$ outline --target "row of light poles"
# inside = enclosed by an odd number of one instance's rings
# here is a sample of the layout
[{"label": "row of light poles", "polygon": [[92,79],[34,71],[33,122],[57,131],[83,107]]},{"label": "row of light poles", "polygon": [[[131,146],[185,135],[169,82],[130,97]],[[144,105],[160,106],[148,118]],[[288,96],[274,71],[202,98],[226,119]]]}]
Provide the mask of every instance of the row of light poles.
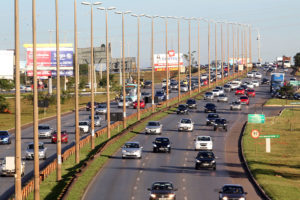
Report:
[{"label": "row of light poles", "polygon": [[[209,73],[208,84],[211,85],[210,80],[211,73],[210,68],[210,23],[215,22],[215,56],[216,78],[217,81],[217,23],[221,23],[221,44],[222,80],[224,80],[223,65],[224,59],[223,48],[223,22],[217,22],[203,18],[191,18],[164,16],[137,14],[132,14],[132,16],[137,18],[137,44],[138,49],[137,58],[137,86],[138,84],[137,107],[138,119],[140,119],[140,53],[140,17],[144,16],[151,19],[151,54],[152,76],[152,107],[154,112],[154,87],[155,83],[154,70],[154,19],[158,17],[164,19],[165,23],[166,73],[166,83],[167,101],[169,98],[169,83],[168,52],[168,19],[176,19],[178,28],[178,101],[180,101],[180,71],[181,67],[180,56],[180,19],[188,20],[189,32],[189,86],[190,90],[189,94],[191,95],[191,69],[192,65],[191,50],[191,20],[196,20],[198,24],[198,87],[200,92],[201,81],[200,62],[200,20],[205,21],[208,25],[208,69]],[[19,0],[15,0],[15,53],[16,77],[15,81],[16,87],[15,133],[15,164],[16,168],[15,183],[15,196],[17,200],[22,199],[21,186],[21,117],[20,94],[20,79],[19,50]],[[33,103],[34,155],[34,198],[39,200],[39,163],[38,148],[39,144],[38,135],[38,98],[37,75],[37,67],[36,48],[37,44],[36,37],[36,0],[32,0],[32,26],[33,48],[33,83],[34,87],[33,91],[34,95]],[[80,140],[79,119],[79,92],[78,88],[79,82],[78,47],[77,28],[77,5],[76,0],[74,0],[74,40],[75,50],[74,54],[75,76],[75,162],[79,164],[80,158],[80,151],[79,144]],[[58,0],[55,0],[56,26],[56,40],[57,74],[57,177],[57,181],[61,181],[61,166],[62,162],[61,153],[61,118],[60,95],[60,74],[59,37]],[[242,53],[242,58],[246,57],[246,65],[248,64],[247,59],[247,47],[246,28],[249,28],[249,34],[248,35],[250,63],[252,62],[251,45],[251,26],[247,25],[232,23],[227,23],[227,61],[229,70],[229,25],[232,24],[233,46],[232,52],[233,58],[233,70],[235,71],[235,35],[234,25],[238,25],[237,34],[237,56],[239,61],[239,28],[243,27],[244,34],[243,37],[244,43]],[[94,114],[94,75],[93,30],[93,7],[102,4],[101,2],[81,2],[82,5],[90,6],[91,10],[91,61],[90,65],[91,81],[91,148],[94,149],[95,145]],[[111,138],[110,127],[110,96],[109,63],[108,23],[108,11],[115,10],[115,7],[98,7],[97,9],[105,11],[106,41],[106,72],[107,83],[106,87],[107,97],[107,137]],[[122,61],[123,67],[122,71],[123,99],[123,127],[126,128],[126,102],[125,79],[125,50],[124,46],[125,42],[124,27],[124,15],[131,13],[131,11],[117,11],[114,13],[122,15]]]}]

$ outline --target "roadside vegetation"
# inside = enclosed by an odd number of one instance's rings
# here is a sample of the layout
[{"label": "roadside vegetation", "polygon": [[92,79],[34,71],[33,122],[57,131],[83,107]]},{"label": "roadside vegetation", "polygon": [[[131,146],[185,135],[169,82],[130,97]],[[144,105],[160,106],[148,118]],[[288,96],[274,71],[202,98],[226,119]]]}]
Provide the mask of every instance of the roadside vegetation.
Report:
[{"label": "roadside vegetation", "polygon": [[[243,139],[243,147],[245,156],[250,169],[255,178],[272,200],[299,200],[300,194],[300,151],[299,147],[300,143],[300,108],[294,108],[292,109],[285,109],[280,116],[268,117],[267,116],[265,124],[248,124],[246,127]],[[260,131],[262,135],[268,135],[279,134],[281,138],[271,139],[271,153],[265,153],[265,139],[253,139],[250,134],[252,129],[256,129]]]}]

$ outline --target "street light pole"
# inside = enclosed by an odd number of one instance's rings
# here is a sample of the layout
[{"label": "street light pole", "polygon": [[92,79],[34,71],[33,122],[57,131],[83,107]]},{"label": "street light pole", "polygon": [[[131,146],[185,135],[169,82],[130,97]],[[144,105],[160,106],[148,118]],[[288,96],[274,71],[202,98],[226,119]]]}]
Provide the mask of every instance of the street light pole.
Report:
[{"label": "street light pole", "polygon": [[223,67],[224,59],[224,51],[223,47],[224,49],[223,38],[223,22],[221,22],[221,69],[222,81],[224,84],[224,65]]},{"label": "street light pole", "polygon": [[197,20],[198,24],[198,92],[200,92],[201,88],[201,72],[200,57],[200,20],[202,19],[199,19]]},{"label": "street light pole", "polygon": [[218,80],[217,75],[217,64],[218,66],[217,59],[217,22],[213,22],[215,23],[215,69],[216,67],[215,71],[216,85],[217,83],[217,78]]},{"label": "street light pole", "polygon": [[246,65],[246,70],[248,73],[248,53],[247,48],[248,50],[247,41],[247,34],[246,27],[247,27],[245,24],[244,29],[244,33],[245,43],[244,41],[245,51]]},{"label": "street light pole", "polygon": [[165,41],[166,55],[166,99],[167,105],[168,107],[169,93],[169,74],[168,59],[168,22],[167,18],[169,17],[162,16],[159,18],[163,18],[165,21],[165,39],[166,37]]},{"label": "street light pole", "polygon": [[117,10],[116,14],[121,14],[122,16],[122,66],[123,64],[122,72],[123,70],[122,76],[122,80],[123,96],[123,127],[125,130],[126,126],[126,98],[125,81],[125,46],[124,48],[125,44],[124,29],[124,15],[127,14],[131,13],[131,11],[122,12],[118,12]]},{"label": "street light pole", "polygon": [[15,199],[17,200],[21,200],[22,198],[22,193],[21,176],[22,172],[21,165],[21,119],[20,90],[20,50],[19,45],[20,41],[19,34],[19,0],[15,0],[15,6],[14,10],[15,18],[15,36],[14,34],[15,40],[15,91],[16,89],[15,98],[15,151],[15,166],[16,170],[15,177]]},{"label": "street light pole", "polygon": [[233,58],[232,70],[233,72],[233,78],[235,75],[235,45],[234,40],[235,42],[235,38],[234,35],[235,37],[234,23],[232,23],[232,41],[233,43],[232,48],[233,52],[232,50]]},{"label": "street light pole", "polygon": [[192,93],[191,88],[191,81],[192,77],[191,72],[191,64],[192,66],[191,57],[191,20],[194,18],[183,18],[188,21],[189,31],[189,37],[188,42],[189,40],[189,96],[191,96],[191,91]]},{"label": "street light pole", "polygon": [[252,67],[252,42],[251,29],[251,25],[249,25],[249,51],[250,63]]},{"label": "street light pole", "polygon": [[228,69],[230,69],[229,58],[230,60],[229,56],[230,58],[229,45],[229,23],[227,23],[227,73],[229,77],[230,73],[229,75],[230,70]]},{"label": "street light pole", "polygon": [[211,80],[210,65],[210,22],[211,21],[207,20],[208,24],[208,69],[209,73],[208,82],[208,86],[210,89],[211,83],[210,79]]},{"label": "street light pole", "polygon": [[109,54],[108,31],[108,12],[109,10],[113,10],[116,8],[114,7],[105,8],[101,7],[98,7],[97,9],[106,11],[105,12],[105,16],[106,32],[106,77],[107,81],[106,85],[107,99],[106,98],[107,102],[107,138],[109,139],[111,136],[111,127],[110,110],[110,73],[110,67]]}]

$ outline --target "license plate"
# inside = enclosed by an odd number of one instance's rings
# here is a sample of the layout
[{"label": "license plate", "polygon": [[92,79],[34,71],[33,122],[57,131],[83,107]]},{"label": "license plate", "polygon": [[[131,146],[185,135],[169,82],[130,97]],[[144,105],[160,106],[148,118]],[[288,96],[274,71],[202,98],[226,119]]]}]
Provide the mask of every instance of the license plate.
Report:
[{"label": "license plate", "polygon": [[160,148],[159,149],[159,150],[163,150],[166,149],[162,147]]},{"label": "license plate", "polygon": [[207,163],[203,163],[203,166],[209,166],[209,164]]},{"label": "license plate", "polygon": [[159,200],[169,200],[166,198],[159,198]]}]

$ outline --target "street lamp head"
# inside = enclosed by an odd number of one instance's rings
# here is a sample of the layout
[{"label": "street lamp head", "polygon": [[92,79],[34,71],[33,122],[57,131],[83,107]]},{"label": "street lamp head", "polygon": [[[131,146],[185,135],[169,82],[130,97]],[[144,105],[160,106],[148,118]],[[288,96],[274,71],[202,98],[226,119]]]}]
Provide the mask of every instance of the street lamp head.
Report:
[{"label": "street lamp head", "polygon": [[80,3],[83,5],[91,5],[91,3],[89,2],[84,2],[86,1]]},{"label": "street lamp head", "polygon": [[119,11],[115,11],[115,14],[121,14],[123,13]]},{"label": "street lamp head", "polygon": [[93,5],[101,5],[103,3],[101,2],[94,2]]},{"label": "street lamp head", "polygon": [[106,10],[106,8],[102,7],[97,7],[97,9],[102,10]]},{"label": "street lamp head", "polygon": [[107,8],[107,10],[115,10],[117,8],[115,7],[111,7]]},{"label": "street lamp head", "polygon": [[160,18],[164,18],[163,19],[167,17],[164,16],[160,16]]},{"label": "street lamp head", "polygon": [[131,14],[131,16],[136,17],[137,17],[139,16],[135,14]]},{"label": "street lamp head", "polygon": [[132,11],[125,11],[124,14],[128,14],[132,13]]}]

